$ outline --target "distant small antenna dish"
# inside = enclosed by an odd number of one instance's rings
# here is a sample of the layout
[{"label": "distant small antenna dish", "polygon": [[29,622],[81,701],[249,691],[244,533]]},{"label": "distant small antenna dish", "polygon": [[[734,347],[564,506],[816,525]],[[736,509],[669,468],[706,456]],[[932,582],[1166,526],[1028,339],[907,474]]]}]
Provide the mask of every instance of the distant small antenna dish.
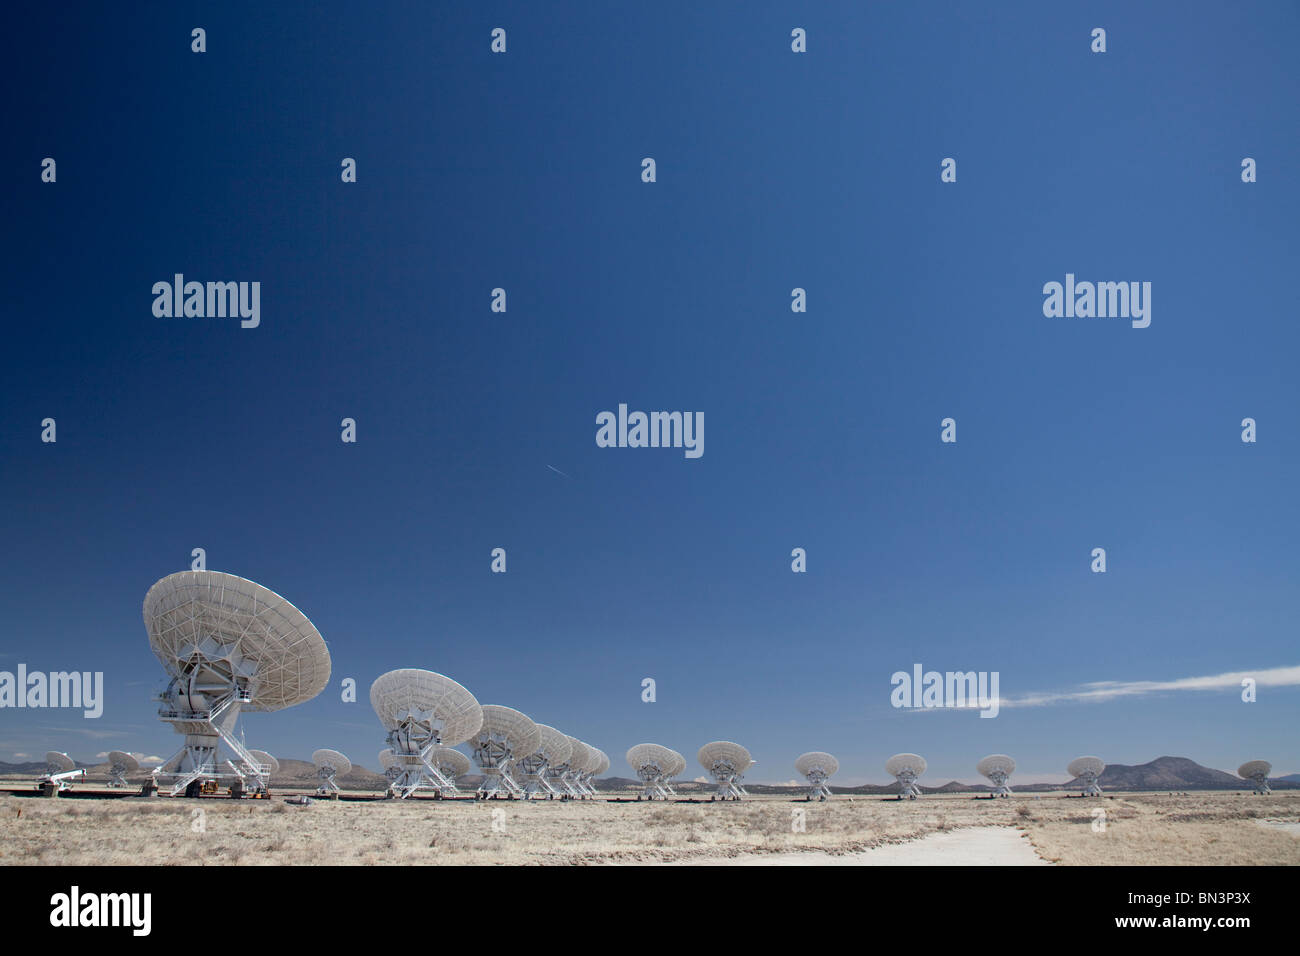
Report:
[{"label": "distant small antenna dish", "polygon": [[748,750],[739,744],[728,741],[714,741],[705,745],[699,750],[697,757],[700,763],[714,778],[717,784],[717,790],[710,800],[740,799],[745,793],[740,783],[745,772],[754,762]]},{"label": "distant small antenna dish", "polygon": [[992,794],[995,797],[1010,797],[1012,793],[1007,785],[1007,781],[1016,768],[1015,760],[1009,756],[1001,754],[993,754],[985,757],[979,761],[976,768],[978,773],[990,780],[994,787]]},{"label": "distant small antenna dish", "polygon": [[394,782],[403,772],[403,766],[401,762],[394,754],[390,747],[380,751],[377,757],[381,770],[390,783]]},{"label": "distant small antenna dish", "polygon": [[312,754],[312,761],[316,768],[317,776],[320,781],[317,791],[321,796],[339,792],[336,779],[339,776],[344,776],[351,772],[352,766],[350,761],[345,755],[338,751],[330,749],[319,749]]},{"label": "distant small antenna dish", "polygon": [[568,737],[553,727],[543,724],[537,724],[539,732],[539,743],[532,753],[516,757],[512,763],[512,775],[523,787],[525,800],[540,797],[551,799],[563,793],[548,779],[551,768],[566,765],[573,747]]},{"label": "distant small antenna dish", "polygon": [[1267,795],[1272,792],[1268,784],[1268,776],[1272,769],[1270,762],[1259,760],[1253,760],[1245,763],[1238,768],[1238,775],[1244,779],[1252,781],[1254,785],[1254,793]]},{"label": "distant small antenna dish", "polygon": [[138,760],[130,753],[115,750],[109,752],[110,775],[109,786],[115,788],[128,786],[127,774],[137,772],[140,768]]},{"label": "distant small antenna dish", "polygon": [[226,764],[241,781],[244,788],[254,793],[267,793],[271,775],[279,770],[278,760],[268,752],[250,748],[245,759],[237,763],[233,759]]},{"label": "distant small antenna dish", "polygon": [[439,744],[450,747],[468,740],[478,732],[483,720],[482,707],[468,690],[450,678],[431,671],[416,669],[398,669],[381,675],[371,686],[370,703],[387,730],[387,741],[404,770],[390,785],[388,794],[404,799],[419,789],[432,789],[440,796],[457,793],[455,784],[428,761],[427,752]]},{"label": "distant small antenna dish", "polygon": [[[266,791],[266,776],[254,771],[250,782],[243,771],[257,763],[233,731],[241,712],[274,712],[314,698],[327,684],[332,667],[324,639],[304,614],[277,593],[234,574],[206,571],[181,571],[163,578],[150,588],[143,601],[143,617],[151,648],[168,674],[168,686],[155,698],[160,702],[159,717],[186,740],[182,748],[154,771],[155,777],[172,781],[171,793],[198,794],[202,778],[238,777],[258,791]],[[230,773],[218,770],[219,746],[223,742],[235,756],[226,762]]]},{"label": "distant small antenna dish", "polygon": [[589,790],[593,796],[597,795],[597,791],[595,785],[597,779],[608,771],[611,764],[610,758],[602,750],[596,749],[597,761],[595,767],[589,771],[585,782]]},{"label": "distant small antenna dish", "polygon": [[511,708],[499,705],[482,705],[482,725],[469,741],[474,757],[484,776],[476,795],[481,798],[495,798],[503,793],[510,799],[523,796],[524,789],[512,776],[511,765],[515,758],[533,753],[540,744],[541,734],[537,724],[525,714]]},{"label": "distant small antenna dish", "polygon": [[642,792],[638,796],[638,800],[668,799],[669,794],[664,784],[676,762],[674,752],[667,748],[653,743],[643,743],[634,746],[627,751],[626,760],[642,784]]},{"label": "distant small antenna dish", "polygon": [[899,799],[905,798],[914,799],[922,793],[916,783],[917,778],[924,774],[927,764],[924,758],[916,754],[907,753],[893,755],[885,765],[886,772],[895,777],[899,784]]},{"label": "distant small antenna dish", "polygon": [[248,751],[249,756],[253,758],[252,766],[261,770],[263,774],[267,777],[279,771],[280,767],[277,759],[267,751],[253,749]]},{"label": "distant small antenna dish", "polygon": [[[429,762],[455,786],[456,779],[470,772],[471,764],[470,758],[458,750],[438,744],[430,750],[427,755]],[[443,796],[450,797],[455,795],[456,791],[444,792]]]},{"label": "distant small antenna dish", "polygon": [[46,785],[53,785],[60,791],[70,789],[70,781],[75,778],[84,776],[84,770],[77,769],[75,762],[66,753],[50,751],[45,756],[47,774],[41,782]]},{"label": "distant small antenna dish", "polygon": [[1095,756],[1082,756],[1072,761],[1067,768],[1067,772],[1083,786],[1082,795],[1087,796],[1099,796],[1102,792],[1098,782],[1099,778],[1105,769],[1106,765],[1101,759]]},{"label": "distant small antenna dish", "polygon": [[822,752],[807,752],[795,760],[795,770],[808,780],[809,786],[807,793],[807,800],[817,799],[823,801],[831,795],[826,781],[839,770],[838,760],[832,755]]}]

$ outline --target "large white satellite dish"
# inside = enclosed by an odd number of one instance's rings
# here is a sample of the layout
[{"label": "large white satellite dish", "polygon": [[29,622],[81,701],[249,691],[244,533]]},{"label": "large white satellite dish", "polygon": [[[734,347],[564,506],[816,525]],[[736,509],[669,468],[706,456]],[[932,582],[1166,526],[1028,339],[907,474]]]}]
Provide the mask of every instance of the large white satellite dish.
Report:
[{"label": "large white satellite dish", "polygon": [[925,771],[927,764],[923,757],[909,753],[903,753],[892,756],[886,763],[886,772],[895,777],[899,784],[899,798],[915,799],[921,792],[915,782]]},{"label": "large white satellite dish", "polygon": [[372,706],[388,732],[387,741],[404,770],[390,785],[389,794],[404,799],[419,789],[432,789],[440,796],[457,793],[455,784],[428,761],[426,752],[439,744],[450,747],[468,740],[478,732],[483,720],[482,708],[470,692],[451,678],[431,671],[416,669],[398,669],[381,675],[372,685],[370,695]]},{"label": "large white satellite dish", "polygon": [[321,795],[328,795],[340,792],[336,778],[348,774],[352,768],[351,762],[345,755],[338,751],[330,749],[320,749],[312,753],[312,761],[317,771],[317,776],[320,781],[317,792]]},{"label": "large white satellite dish", "polygon": [[1099,758],[1095,756],[1083,756],[1075,759],[1067,766],[1067,771],[1073,779],[1077,779],[1083,786],[1082,795],[1087,796],[1099,796],[1102,791],[1098,783],[1099,778],[1105,769],[1105,763]]},{"label": "large white satellite dish", "polygon": [[127,774],[137,772],[140,768],[138,760],[131,753],[114,750],[109,753],[110,774],[109,787],[123,787],[128,785]]},{"label": "large white satellite dish", "polygon": [[839,770],[838,760],[832,755],[824,752],[806,752],[795,760],[795,770],[808,780],[809,786],[806,797],[810,801],[815,798],[824,801],[831,795],[826,781]]},{"label": "large white satellite dish", "polygon": [[61,791],[70,789],[70,781],[75,778],[84,776],[84,771],[76,767],[75,761],[65,753],[50,751],[45,754],[46,770],[46,776],[42,779],[42,784],[55,786],[57,790]]},{"label": "large white satellite dish", "polygon": [[1268,785],[1268,776],[1272,769],[1272,765],[1268,762],[1263,760],[1254,760],[1244,763],[1238,770],[1238,775],[1245,779],[1252,781],[1254,785],[1254,793],[1265,794],[1271,793],[1271,789]]},{"label": "large white satellite dish", "polygon": [[531,754],[516,757],[512,763],[513,775],[523,786],[525,800],[541,796],[551,799],[562,792],[548,779],[551,768],[567,764],[572,748],[569,738],[553,727],[543,724],[537,724],[539,732],[539,744]]},{"label": "large white satellite dish", "polygon": [[482,725],[469,741],[474,757],[485,777],[476,792],[479,798],[496,797],[502,793],[511,799],[524,795],[523,787],[513,779],[511,765],[515,758],[532,754],[540,744],[541,732],[536,723],[526,715],[514,709],[499,705],[482,705]]},{"label": "large white satellite dish", "polygon": [[642,791],[637,800],[668,799],[669,794],[664,785],[664,780],[675,763],[674,753],[670,749],[654,743],[641,743],[630,748],[626,755],[627,762],[642,783]]},{"label": "large white satellite dish", "polygon": [[977,772],[990,780],[994,787],[992,793],[993,797],[1010,797],[1012,793],[1007,785],[1007,781],[1016,768],[1015,760],[1006,754],[994,754],[982,758],[977,764]]},{"label": "large white satellite dish", "polygon": [[[143,602],[143,617],[151,648],[165,669],[170,681],[157,698],[161,703],[158,716],[186,739],[181,749],[153,772],[172,781],[171,793],[198,794],[200,778],[229,776],[218,770],[219,746],[223,742],[235,755],[227,764],[236,776],[258,764],[232,731],[241,712],[276,711],[312,699],[327,685],[332,666],[324,639],[301,611],[275,592],[237,575],[212,571],[181,571],[163,578],[150,587]],[[251,782],[257,790],[266,790],[266,776],[253,769]]]},{"label": "large white satellite dish", "polygon": [[746,792],[739,786],[745,772],[754,762],[747,749],[736,743],[725,741],[714,741],[705,745],[699,750],[697,757],[700,763],[714,778],[718,786],[717,792],[710,800],[740,799]]}]

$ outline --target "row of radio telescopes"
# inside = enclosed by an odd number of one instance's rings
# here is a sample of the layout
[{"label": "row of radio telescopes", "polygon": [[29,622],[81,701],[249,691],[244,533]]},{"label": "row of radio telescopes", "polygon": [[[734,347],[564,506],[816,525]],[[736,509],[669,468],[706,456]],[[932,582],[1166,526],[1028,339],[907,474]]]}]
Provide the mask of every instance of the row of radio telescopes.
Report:
[{"label": "row of radio telescopes", "polygon": [[[537,725],[515,710],[487,705],[482,723],[513,728],[500,733],[474,734],[474,754],[485,777],[476,795],[594,797],[593,779],[609,767],[608,757],[593,748],[577,752],[582,763],[575,767],[571,739],[546,725]],[[657,744],[643,743],[630,748],[625,757],[643,786],[639,799],[667,799],[675,794],[672,780],[685,770],[687,761],[680,753]],[[744,773],[754,762],[743,745],[717,740],[699,749],[698,761],[714,778],[719,788],[712,799],[739,799],[747,794],[741,783]],[[808,780],[807,800],[824,800],[831,795],[827,782],[838,770],[838,759],[825,752],[807,752],[795,760],[795,770]],[[426,755],[427,762],[445,781],[438,796],[456,796],[455,780],[471,771],[468,756],[439,742]],[[899,782],[899,799],[914,799],[921,794],[915,782],[926,770],[925,758],[915,754],[898,754],[887,760],[886,769]],[[320,781],[318,794],[339,793],[336,777],[349,773],[352,766],[345,754],[322,748],[311,755]],[[1016,766],[1012,757],[995,753],[979,761],[976,770],[993,784],[992,797],[1011,797],[1008,781]],[[1097,756],[1083,756],[1071,762],[1067,771],[1082,787],[1083,796],[1101,794],[1098,780],[1106,766]],[[63,788],[71,778],[84,774],[64,752],[48,752],[46,782]],[[378,754],[393,796],[409,795],[394,787],[411,771],[411,762],[397,759],[391,747]],[[138,761],[129,753],[114,750],[109,754],[111,787],[127,786],[127,775],[140,769]],[[1257,760],[1247,762],[1238,769],[1239,776],[1254,783],[1256,793],[1268,794],[1271,763]],[[248,753],[269,775],[279,770],[278,760],[264,751],[253,750]],[[512,745],[518,741],[524,758],[516,756]],[[415,786],[440,786],[434,777],[430,783]],[[424,760],[415,772],[422,772]]]},{"label": "row of radio telescopes", "polygon": [[[204,784],[230,779],[232,793],[264,793],[279,763],[268,752],[246,748],[233,732],[241,712],[272,712],[312,699],[327,686],[332,665],[324,639],[303,613],[275,592],[233,574],[205,570],[177,572],[161,579],[145,594],[143,616],[151,647],[168,674],[168,685],[158,694],[159,717],[185,739],[180,749],[152,772],[153,783],[169,785],[171,794],[197,795]],[[423,789],[443,798],[458,795],[455,779],[470,772],[470,759],[455,746],[467,743],[483,776],[476,795],[486,797],[583,799],[597,794],[592,782],[611,767],[604,752],[506,706],[480,704],[468,690],[450,678],[428,670],[398,669],[383,674],[371,685],[370,702],[387,733],[387,748],[378,755],[390,796],[403,799]],[[641,784],[640,799],[666,799],[674,794],[672,780],[687,769],[682,754],[655,743],[632,746],[625,756]],[[713,800],[742,799],[744,774],[754,762],[746,747],[727,741],[713,741],[700,748],[697,759],[717,784]],[[825,752],[808,752],[796,759],[795,770],[808,780],[808,800],[829,797],[828,779],[838,770],[838,760]],[[919,796],[916,780],[926,771],[926,760],[913,753],[891,756],[885,768],[899,783],[899,799]],[[351,771],[351,762],[339,751],[324,749],[313,753],[321,794],[338,793],[337,778]],[[976,769],[994,784],[994,796],[1010,796],[1007,783],[1016,763],[1006,755],[988,755]],[[1079,757],[1067,769],[1089,795],[1101,792],[1097,781],[1106,765],[1097,757]],[[82,772],[65,753],[50,752],[44,784],[61,789]],[[111,752],[110,784],[120,786],[140,767],[130,753]],[[1266,794],[1269,763],[1252,760],[1238,772]],[[220,744],[224,743],[233,756],[219,764]]]}]

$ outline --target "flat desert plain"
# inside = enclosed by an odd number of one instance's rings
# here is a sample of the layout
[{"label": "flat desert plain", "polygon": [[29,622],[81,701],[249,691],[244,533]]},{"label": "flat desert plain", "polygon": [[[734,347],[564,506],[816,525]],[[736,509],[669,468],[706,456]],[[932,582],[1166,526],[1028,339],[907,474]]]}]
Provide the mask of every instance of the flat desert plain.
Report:
[{"label": "flat desert plain", "polygon": [[51,799],[9,793],[0,797],[0,865],[94,865],[531,864],[586,865],[679,863],[894,864],[910,860],[936,864],[1187,865],[1300,864],[1300,790],[1256,796],[1227,790],[1186,794],[1114,793],[1098,798],[1069,798],[1057,793],[978,801],[965,794],[930,794],[913,801],[838,795],[826,802],[806,802],[786,796],[755,796],[741,803],[609,802],[610,793],[589,801],[317,801],[309,806],[291,806],[279,795],[269,800],[62,797]]}]

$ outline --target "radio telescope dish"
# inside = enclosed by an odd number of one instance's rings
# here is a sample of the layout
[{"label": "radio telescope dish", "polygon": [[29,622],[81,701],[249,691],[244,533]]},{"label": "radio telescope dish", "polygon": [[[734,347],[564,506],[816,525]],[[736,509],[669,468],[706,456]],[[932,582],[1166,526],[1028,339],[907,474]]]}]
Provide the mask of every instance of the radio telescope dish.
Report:
[{"label": "radio telescope dish", "polygon": [[523,785],[525,799],[542,796],[550,799],[561,793],[547,777],[551,768],[566,765],[573,747],[568,737],[549,725],[537,724],[539,732],[539,744],[531,754],[517,756],[512,763],[513,776]]},{"label": "radio telescope dish", "polygon": [[595,762],[586,772],[583,783],[588,791],[593,797],[599,795],[594,784],[599,776],[607,772],[611,764],[609,757],[601,749],[593,748],[595,755]]},{"label": "radio telescope dish", "polygon": [[279,770],[278,760],[268,752],[251,748],[247,753],[247,759],[237,764],[233,761],[228,761],[228,765],[237,777],[242,781],[242,785],[257,792],[265,793],[271,776]]},{"label": "radio telescope dish", "polygon": [[668,749],[672,759],[672,763],[659,782],[670,796],[677,796],[676,792],[672,784],[672,780],[686,770],[687,760],[682,754],[674,750]]},{"label": "radio telescope dish", "polygon": [[109,753],[110,774],[109,787],[123,787],[128,785],[127,774],[140,770],[138,760],[130,753],[114,750]]},{"label": "radio telescope dish", "polygon": [[312,754],[312,761],[316,768],[319,781],[317,793],[321,795],[327,795],[340,792],[335,777],[348,774],[352,768],[350,760],[340,752],[330,749],[319,749]]},{"label": "radio telescope dish", "polygon": [[77,769],[75,762],[66,753],[50,751],[45,754],[46,774],[41,784],[54,786],[60,791],[70,789],[70,780],[79,777],[84,777],[84,770]]},{"label": "radio telescope dish", "polygon": [[[453,748],[437,745],[430,750],[427,756],[431,764],[443,774],[454,785],[457,778],[470,772],[471,766],[470,758]],[[454,793],[445,793],[444,796],[454,796]]]},{"label": "radio telescope dish", "polygon": [[482,710],[482,724],[470,741],[474,758],[485,776],[476,795],[481,798],[495,797],[502,792],[512,799],[523,794],[523,789],[511,775],[510,766],[515,758],[533,753],[540,744],[541,733],[536,723],[526,715],[514,709],[499,705],[483,705]]},{"label": "radio telescope dish", "polygon": [[642,793],[638,796],[638,800],[668,799],[669,794],[664,785],[665,780],[676,763],[676,757],[673,751],[660,745],[651,743],[642,743],[630,748],[626,755],[627,762],[642,783]]},{"label": "radio telescope dish", "polygon": [[584,798],[599,796],[591,782],[603,758],[607,763],[608,759],[601,750],[584,743],[586,750],[581,767],[574,768],[573,781]]},{"label": "radio telescope dish", "polygon": [[1069,764],[1067,771],[1073,778],[1078,780],[1083,786],[1082,796],[1096,796],[1101,794],[1101,789],[1097,782],[1106,765],[1100,758],[1093,756],[1083,756],[1076,759]]},{"label": "radio telescope dish", "polygon": [[1238,769],[1238,776],[1254,782],[1254,793],[1265,795],[1271,793],[1271,789],[1268,785],[1267,778],[1273,767],[1269,762],[1261,760],[1253,760],[1245,763]]},{"label": "radio telescope dish", "polygon": [[384,775],[389,781],[390,784],[396,780],[403,772],[403,767],[401,762],[394,754],[391,748],[387,748],[379,752],[377,760]]},{"label": "radio telescope dish", "polygon": [[593,756],[591,748],[583,742],[572,736],[566,736],[570,748],[565,759],[558,763],[552,762],[548,764],[546,779],[553,791],[563,799],[584,798],[588,795],[586,789],[581,786],[580,780]]},{"label": "radio telescope dish", "polygon": [[818,799],[824,802],[831,794],[825,782],[839,770],[838,760],[832,755],[822,752],[807,752],[795,760],[795,770],[809,781],[807,800]]},{"label": "radio telescope dish", "polygon": [[887,762],[885,767],[886,772],[898,779],[899,787],[899,800],[903,798],[914,799],[922,793],[914,781],[925,772],[927,765],[925,759],[919,755],[907,753],[893,755]]},{"label": "radio telescope dish", "polygon": [[1006,784],[1016,765],[1014,759],[1006,755],[997,754],[987,756],[979,761],[976,768],[978,773],[989,779],[994,786],[993,797],[1010,797],[1012,793]]},{"label": "radio telescope dish", "polygon": [[[177,572],[158,581],[148,590],[143,603],[143,617],[151,648],[165,669],[169,683],[159,695],[159,717],[185,738],[185,745],[153,773],[173,780],[172,796],[183,790],[197,796],[200,778],[229,776],[217,770],[219,746],[223,741],[235,757],[226,763],[237,777],[240,766],[256,763],[232,731],[241,712],[272,712],[312,699],[327,685],[331,670],[329,652],[321,635],[301,611],[274,591],[236,575],[206,570]],[[264,792],[267,778],[254,772],[252,786]]]},{"label": "radio telescope dish", "polygon": [[267,775],[278,772],[279,768],[278,760],[268,752],[254,749],[248,751],[249,756],[253,758],[253,765],[261,767]]},{"label": "radio telescope dish", "polygon": [[575,737],[568,737],[571,748],[567,761],[550,769],[549,777],[552,784],[566,798],[586,798],[589,792],[582,786],[581,778],[587,771],[588,764],[594,762],[592,748]]},{"label": "radio telescope dish", "polygon": [[399,669],[383,674],[371,685],[370,698],[374,710],[388,731],[387,741],[403,767],[403,772],[390,785],[389,794],[404,799],[419,789],[433,789],[439,796],[458,793],[454,783],[428,761],[427,752],[435,745],[453,746],[470,739],[478,732],[483,720],[482,708],[470,692],[452,679],[431,671],[416,669]]},{"label": "radio telescope dish", "polygon": [[744,792],[739,783],[744,773],[754,762],[746,748],[738,744],[727,741],[715,741],[705,745],[699,750],[697,757],[700,763],[714,778],[718,785],[717,793],[710,800],[741,799]]}]

